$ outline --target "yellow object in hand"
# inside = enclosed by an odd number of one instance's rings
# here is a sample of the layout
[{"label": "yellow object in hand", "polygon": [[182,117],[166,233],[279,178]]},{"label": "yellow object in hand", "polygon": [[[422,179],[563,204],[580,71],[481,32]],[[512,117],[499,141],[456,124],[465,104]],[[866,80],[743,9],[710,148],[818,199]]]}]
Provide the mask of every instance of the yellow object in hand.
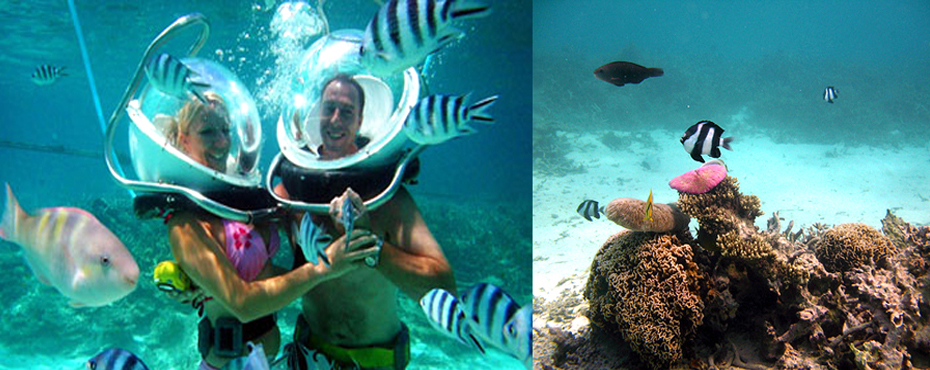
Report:
[{"label": "yellow object in hand", "polygon": [[154,281],[159,290],[170,292],[182,292],[188,290],[191,285],[191,280],[184,272],[176,262],[172,261],[162,261],[154,268]]}]

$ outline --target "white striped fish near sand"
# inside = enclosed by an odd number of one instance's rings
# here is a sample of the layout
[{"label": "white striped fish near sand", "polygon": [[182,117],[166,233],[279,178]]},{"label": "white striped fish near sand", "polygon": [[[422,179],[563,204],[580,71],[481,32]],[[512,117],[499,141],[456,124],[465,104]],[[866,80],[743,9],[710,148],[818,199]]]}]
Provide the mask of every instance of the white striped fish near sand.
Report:
[{"label": "white striped fish near sand", "polygon": [[58,207],[41,209],[30,215],[21,208],[8,183],[6,189],[6,203],[0,226],[0,238],[21,246],[28,265],[38,280],[53,287],[70,299],[71,306],[102,306],[124,297],[134,290],[139,276],[139,268],[133,257],[120,240],[91,214],[81,209],[66,207]]},{"label": "white striped fish near sand", "polygon": [[486,16],[490,12],[490,7],[473,0],[411,0],[403,1],[391,0],[384,4],[370,21],[365,30],[361,52],[363,61],[375,75],[386,76],[421,63],[430,54],[465,34],[451,25],[456,20]]},{"label": "white striped fish near sand", "polygon": [[468,124],[475,121],[493,125],[494,120],[486,111],[496,100],[498,96],[492,96],[481,100],[471,105],[466,105],[469,95],[460,96],[444,95],[431,95],[421,99],[404,122],[404,129],[408,137],[417,144],[424,145],[436,145],[457,137],[474,134],[478,132]]}]

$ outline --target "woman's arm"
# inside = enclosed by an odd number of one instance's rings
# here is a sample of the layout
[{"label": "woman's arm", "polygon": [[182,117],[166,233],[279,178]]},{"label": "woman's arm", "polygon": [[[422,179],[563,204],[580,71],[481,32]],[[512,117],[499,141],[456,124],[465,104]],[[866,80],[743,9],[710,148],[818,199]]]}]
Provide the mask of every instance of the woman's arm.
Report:
[{"label": "woman's arm", "polygon": [[234,267],[222,251],[221,247],[202,221],[190,214],[184,213],[173,216],[169,222],[169,237],[173,255],[184,270],[197,285],[227,309],[240,321],[247,322],[277,311],[299,297],[320,282],[336,277],[360,265],[359,261],[371,253],[365,254],[366,249],[354,254],[343,254],[341,249],[331,251],[330,259],[334,264],[329,268],[322,265],[305,264],[285,274],[264,279],[247,282],[238,275]]}]

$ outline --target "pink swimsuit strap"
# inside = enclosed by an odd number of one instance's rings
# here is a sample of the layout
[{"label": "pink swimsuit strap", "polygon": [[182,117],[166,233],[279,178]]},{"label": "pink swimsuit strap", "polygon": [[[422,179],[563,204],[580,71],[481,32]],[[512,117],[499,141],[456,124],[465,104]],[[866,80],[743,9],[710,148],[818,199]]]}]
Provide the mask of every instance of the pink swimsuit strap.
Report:
[{"label": "pink swimsuit strap", "polygon": [[246,281],[251,281],[255,279],[264,267],[277,251],[280,243],[276,227],[272,224],[270,239],[267,247],[258,230],[252,225],[236,221],[223,219],[226,239],[226,256],[235,267],[239,276]]}]

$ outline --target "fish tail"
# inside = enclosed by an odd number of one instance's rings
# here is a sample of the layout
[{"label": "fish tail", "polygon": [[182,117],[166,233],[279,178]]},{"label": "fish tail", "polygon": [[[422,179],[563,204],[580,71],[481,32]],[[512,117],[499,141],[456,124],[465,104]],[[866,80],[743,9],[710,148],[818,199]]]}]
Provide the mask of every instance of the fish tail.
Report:
[{"label": "fish tail", "polygon": [[484,17],[490,14],[490,6],[475,0],[446,0],[451,6],[447,9],[452,19],[463,19]]},{"label": "fish tail", "polygon": [[726,149],[728,150],[732,150],[732,149],[729,144],[736,139],[734,138],[736,137],[728,137],[722,139],[722,143],[721,146]]},{"label": "fish tail", "polygon": [[20,206],[8,183],[6,185],[6,204],[0,225],[0,239],[11,241],[17,233],[16,231],[20,220],[27,216]]},{"label": "fish tail", "polygon": [[492,106],[498,97],[498,95],[495,95],[484,99],[473,104],[468,108],[468,115],[471,120],[481,121],[481,122],[489,124],[494,122],[494,119],[485,110]]}]

